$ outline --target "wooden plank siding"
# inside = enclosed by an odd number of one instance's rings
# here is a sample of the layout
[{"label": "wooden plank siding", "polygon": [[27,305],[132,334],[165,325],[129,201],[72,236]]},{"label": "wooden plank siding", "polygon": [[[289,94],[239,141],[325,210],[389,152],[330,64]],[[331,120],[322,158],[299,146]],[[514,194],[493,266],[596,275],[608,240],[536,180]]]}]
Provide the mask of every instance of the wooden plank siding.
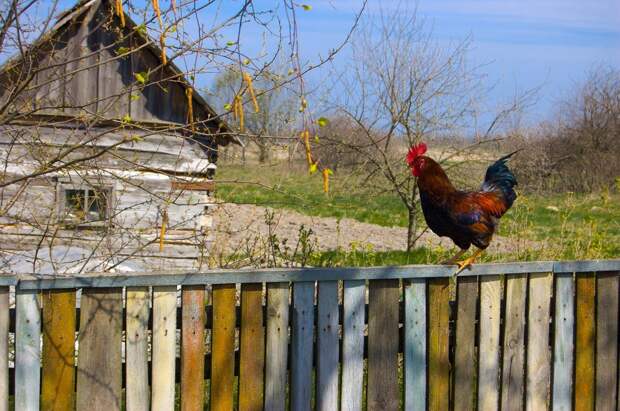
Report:
[{"label": "wooden plank siding", "polygon": [[289,283],[273,283],[267,285],[267,308],[265,364],[265,410],[285,411],[287,402],[287,369],[288,347],[289,301]]},{"label": "wooden plank siding", "polygon": [[147,287],[127,287],[126,292],[126,405],[127,411],[148,411],[150,407],[150,397],[148,371],[148,334],[150,293]]},{"label": "wooden plank siding", "polygon": [[361,411],[363,402],[364,348],[365,306],[365,298],[366,288],[365,281],[354,280],[343,282],[343,330],[342,343],[343,347],[342,364],[341,411]]},{"label": "wooden plank siding", "polygon": [[243,284],[241,288],[241,312],[240,345],[239,384],[239,411],[258,411],[263,409],[263,400],[265,361],[265,338],[263,320],[263,286],[260,282],[255,284]]},{"label": "wooden plank siding", "polygon": [[595,403],[596,409],[604,410],[616,408],[618,357],[618,315],[619,279],[617,273],[602,273],[597,276],[596,329],[596,382]]},{"label": "wooden plank siding", "polygon": [[211,373],[211,411],[233,411],[234,365],[235,335],[235,284],[230,284],[213,286],[212,294],[213,302],[212,354]]},{"label": "wooden plank siding", "polygon": [[182,288],[182,314],[181,337],[181,411],[201,410],[204,408],[205,396],[204,382],[205,378],[204,362],[205,352],[205,331],[206,319],[205,302],[206,294],[204,286],[190,286]]},{"label": "wooden plank siding", "polygon": [[405,381],[405,409],[410,410],[426,410],[426,371],[427,355],[426,332],[427,328],[426,295],[426,283],[422,280],[410,280],[405,285],[405,332],[404,351],[405,371],[404,375]]},{"label": "wooden plank siding", "polygon": [[450,394],[449,389],[450,370],[449,355],[449,319],[450,313],[449,300],[450,296],[449,283],[449,279],[434,279],[428,281],[428,345],[428,405],[431,410],[445,410],[449,409]]},{"label": "wooden plank siding", "polygon": [[575,366],[574,401],[575,410],[586,411],[594,410],[595,382],[595,345],[596,341],[595,336],[595,302],[596,280],[594,273],[577,275],[576,282],[576,313]]},{"label": "wooden plank siding", "polygon": [[478,290],[478,277],[463,277],[458,279],[457,288],[457,301],[455,355],[454,411],[472,411],[476,409],[476,392],[477,370],[475,366],[477,362],[476,351],[476,321]]},{"label": "wooden plank siding", "polygon": [[553,411],[572,411],[572,396],[574,361],[574,332],[575,328],[574,309],[574,302],[575,286],[572,273],[562,273],[556,275],[555,294],[554,348],[553,363],[553,392],[552,397]]},{"label": "wooden plank siding", "polygon": [[500,294],[502,286],[499,276],[489,276],[482,279],[480,283],[480,325],[479,348],[478,393],[478,408],[491,411],[499,409],[499,399],[500,389],[499,385],[500,359],[500,328],[501,298]]},{"label": "wooden plank siding", "polygon": [[316,407],[317,411],[338,410],[339,353],[339,324],[338,301],[338,281],[327,281],[318,283],[318,308],[317,349],[317,391],[316,395],[317,401]]}]

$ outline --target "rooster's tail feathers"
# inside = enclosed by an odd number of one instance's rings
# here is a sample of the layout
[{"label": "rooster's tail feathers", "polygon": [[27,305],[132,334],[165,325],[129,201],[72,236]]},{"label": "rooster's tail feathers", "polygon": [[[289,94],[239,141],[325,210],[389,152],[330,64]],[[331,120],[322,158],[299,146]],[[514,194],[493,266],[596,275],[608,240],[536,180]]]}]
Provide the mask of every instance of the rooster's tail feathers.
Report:
[{"label": "rooster's tail feathers", "polygon": [[482,186],[482,191],[501,191],[503,199],[506,203],[507,209],[511,206],[516,198],[516,193],[513,188],[517,183],[516,177],[506,164],[506,161],[512,156],[522,150],[517,150],[501,158],[494,163],[487,169],[484,182]]}]

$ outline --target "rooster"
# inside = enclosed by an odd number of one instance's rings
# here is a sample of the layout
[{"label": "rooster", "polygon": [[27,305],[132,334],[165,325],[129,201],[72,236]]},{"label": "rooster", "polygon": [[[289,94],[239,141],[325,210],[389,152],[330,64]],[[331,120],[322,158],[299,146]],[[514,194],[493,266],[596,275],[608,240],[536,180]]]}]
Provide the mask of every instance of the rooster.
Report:
[{"label": "rooster", "polygon": [[[518,184],[515,177],[505,162],[518,150],[499,159],[487,169],[484,181],[479,191],[461,191],[455,188],[442,168],[436,161],[425,155],[427,148],[426,144],[420,142],[409,150],[406,160],[417,181],[423,213],[428,226],[436,235],[449,237],[461,250],[444,264],[457,264],[459,268],[455,276],[472,264],[476,259],[489,245],[500,219],[512,205],[517,196],[513,188]],[[472,244],[478,249],[468,258],[457,262]]]}]

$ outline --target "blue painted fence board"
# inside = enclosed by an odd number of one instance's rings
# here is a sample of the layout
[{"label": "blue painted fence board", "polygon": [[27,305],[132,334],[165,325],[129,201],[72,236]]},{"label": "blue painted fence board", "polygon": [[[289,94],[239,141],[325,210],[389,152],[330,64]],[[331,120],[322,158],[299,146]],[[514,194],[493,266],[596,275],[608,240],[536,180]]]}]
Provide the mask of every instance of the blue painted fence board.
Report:
[{"label": "blue painted fence board", "polygon": [[317,402],[316,410],[321,411],[329,411],[338,409],[339,352],[339,339],[338,335],[339,327],[338,298],[338,281],[326,281],[318,283],[318,319],[317,342]]},{"label": "blue painted fence board", "polygon": [[37,291],[29,291],[17,290],[16,295],[16,303],[15,376],[15,409],[22,411],[35,411],[39,409],[40,384],[40,349],[41,327],[41,314],[39,300]]},{"label": "blue painted fence board", "polygon": [[410,410],[426,410],[426,404],[426,294],[426,284],[424,280],[411,280],[405,287],[405,344],[404,348],[405,366],[405,409]]},{"label": "blue painted fence board", "polygon": [[343,347],[341,401],[341,411],[362,411],[363,378],[364,368],[363,350],[364,346],[365,300],[365,296],[366,290],[365,281],[359,280],[354,280],[350,281],[344,281],[343,286],[344,290],[343,301]]},{"label": "blue painted fence board", "polygon": [[292,352],[291,361],[291,409],[298,411],[311,411],[312,389],[313,341],[314,311],[314,282],[302,282],[294,284],[293,293],[292,343],[291,348]]},{"label": "blue painted fence board", "polygon": [[574,333],[575,329],[574,308],[574,296],[575,290],[573,278],[573,273],[568,274],[557,274],[555,288],[555,319],[554,323],[553,386],[552,399],[553,411],[572,411],[572,395],[574,358]]}]

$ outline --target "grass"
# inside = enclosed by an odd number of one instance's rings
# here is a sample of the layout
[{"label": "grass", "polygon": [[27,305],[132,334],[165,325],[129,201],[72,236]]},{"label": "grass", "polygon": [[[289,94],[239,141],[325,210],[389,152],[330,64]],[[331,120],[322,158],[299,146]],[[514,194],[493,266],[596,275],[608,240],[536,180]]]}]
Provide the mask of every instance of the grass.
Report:
[{"label": "grass", "polygon": [[[618,258],[620,254],[620,195],[616,193],[582,194],[565,193],[561,195],[534,195],[520,194],[513,208],[503,217],[498,234],[510,238],[529,240],[530,244],[522,247],[509,254],[483,256],[482,261]],[[236,165],[224,166],[219,169],[217,194],[218,198],[227,202],[259,205],[276,208],[284,208],[315,216],[346,218],[379,225],[407,227],[407,212],[396,195],[382,190],[380,183],[362,180],[358,177],[336,172],[331,182],[331,193],[327,197],[322,191],[322,182],[320,176],[310,176],[301,171],[289,170],[286,165],[244,167]],[[368,249],[338,250],[314,254],[310,259],[310,265],[350,266],[425,263],[437,262],[453,251],[419,248],[410,253],[402,251],[378,252]]]}]

